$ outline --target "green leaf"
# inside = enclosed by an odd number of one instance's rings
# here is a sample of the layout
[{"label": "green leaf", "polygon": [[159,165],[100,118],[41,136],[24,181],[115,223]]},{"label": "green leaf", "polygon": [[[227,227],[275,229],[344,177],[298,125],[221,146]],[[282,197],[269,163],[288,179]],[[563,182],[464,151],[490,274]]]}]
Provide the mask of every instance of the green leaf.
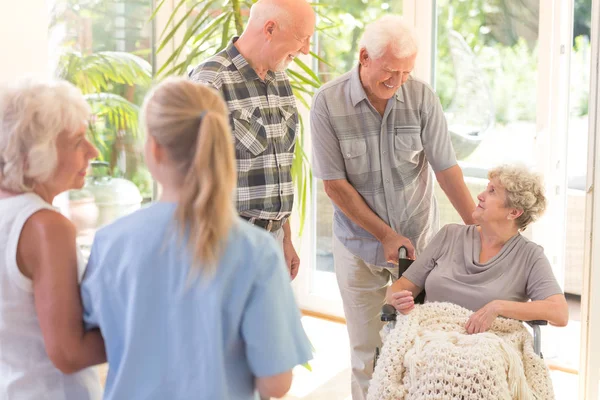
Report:
[{"label": "green leaf", "polygon": [[295,59],[294,57],[294,62],[312,78],[317,88],[321,86],[321,82],[317,75],[303,62],[297,57]]},{"label": "green leaf", "polygon": [[307,363],[303,364],[303,367],[309,371],[312,372],[312,368],[310,364],[311,363]]},{"label": "green leaf", "polygon": [[219,49],[216,51],[218,52],[225,48],[228,44],[229,40],[229,33],[230,23],[234,13],[230,13],[226,20],[224,24],[221,40],[221,44]]},{"label": "green leaf", "polygon": [[[163,48],[164,48],[177,32],[181,26],[185,23],[189,15],[194,11],[194,7],[203,2],[199,2],[190,8],[177,24],[171,29],[165,38],[161,40],[161,42],[156,52],[160,53]],[[176,14],[175,10],[168,21],[170,21]],[[181,4],[185,3],[185,0],[182,0],[180,4],[179,3],[177,9]],[[164,30],[166,30],[169,25],[168,22]],[[161,37],[162,38],[162,34]]]},{"label": "green leaf", "polygon": [[329,66],[333,68],[335,68],[334,65],[328,62],[319,56],[315,53],[311,51],[310,54],[311,56],[320,62]]},{"label": "green leaf", "polygon": [[320,83],[318,82],[313,81],[305,76],[297,72],[290,69],[288,69],[287,72],[291,77],[295,78],[299,81],[318,89],[320,87]]},{"label": "green leaf", "polygon": [[158,4],[156,6],[154,11],[150,17],[149,16],[148,22],[152,21],[157,15],[157,14],[162,7],[166,0],[160,0]]}]

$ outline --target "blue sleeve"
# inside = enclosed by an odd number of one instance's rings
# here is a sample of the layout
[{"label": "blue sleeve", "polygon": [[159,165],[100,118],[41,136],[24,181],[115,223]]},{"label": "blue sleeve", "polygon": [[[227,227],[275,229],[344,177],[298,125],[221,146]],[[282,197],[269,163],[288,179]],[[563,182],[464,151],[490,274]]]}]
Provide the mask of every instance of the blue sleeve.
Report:
[{"label": "blue sleeve", "polygon": [[260,273],[256,275],[242,321],[242,334],[246,347],[246,353],[252,373],[258,377],[264,377],[276,375],[287,371],[298,365],[308,362],[312,357],[311,345],[302,327],[300,311],[296,304],[282,253],[273,239],[269,238],[264,247],[257,249],[253,267],[260,269]]},{"label": "blue sleeve", "polygon": [[85,327],[88,330],[99,327],[98,315],[94,308],[94,294],[97,289],[95,276],[96,276],[98,254],[98,241],[96,237],[93,244],[91,252],[83,279],[80,286],[83,309],[83,315]]}]

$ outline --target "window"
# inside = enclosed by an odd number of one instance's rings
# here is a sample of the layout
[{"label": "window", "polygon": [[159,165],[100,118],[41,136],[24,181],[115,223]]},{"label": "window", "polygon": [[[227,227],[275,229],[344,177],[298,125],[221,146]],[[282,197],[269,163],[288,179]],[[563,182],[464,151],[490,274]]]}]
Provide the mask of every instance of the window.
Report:
[{"label": "window", "polygon": [[151,201],[153,193],[153,181],[143,161],[143,139],[138,120],[139,109],[152,80],[152,24],[148,22],[152,11],[152,0],[56,0],[50,5],[49,48],[52,75],[69,81],[79,87],[91,106],[93,115],[89,124],[89,137],[99,151],[98,161],[93,163],[83,190],[69,192],[63,211],[74,223],[78,230],[78,241],[84,251],[89,250],[96,228],[139,208],[142,202]]}]

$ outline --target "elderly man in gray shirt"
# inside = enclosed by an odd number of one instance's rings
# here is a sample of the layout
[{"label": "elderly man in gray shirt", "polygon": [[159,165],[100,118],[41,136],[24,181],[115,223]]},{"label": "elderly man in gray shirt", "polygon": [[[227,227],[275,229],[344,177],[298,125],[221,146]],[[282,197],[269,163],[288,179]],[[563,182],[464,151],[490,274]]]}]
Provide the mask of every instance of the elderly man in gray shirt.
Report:
[{"label": "elderly man in gray shirt", "polygon": [[380,343],[379,331],[382,326],[378,316],[391,277],[397,273],[387,263],[397,261],[400,246],[407,247],[410,258],[422,251],[438,228],[438,213],[433,191],[433,171],[441,187],[466,224],[471,224],[475,204],[465,184],[453,150],[441,104],[430,87],[410,76],[417,54],[417,46],[414,34],[398,16],[386,16],[368,25],[360,42],[359,66],[322,87],[314,96],[311,117],[314,175],[324,181],[324,189],[334,204],[333,239],[334,266],[344,306],[351,347],[352,375],[352,396],[354,400],[365,399],[372,372],[374,350]]}]

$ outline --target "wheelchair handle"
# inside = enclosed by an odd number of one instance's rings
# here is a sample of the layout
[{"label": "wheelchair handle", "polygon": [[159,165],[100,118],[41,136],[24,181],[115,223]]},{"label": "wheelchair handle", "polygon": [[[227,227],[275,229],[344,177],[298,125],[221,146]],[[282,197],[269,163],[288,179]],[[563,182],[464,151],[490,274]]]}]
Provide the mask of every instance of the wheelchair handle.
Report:
[{"label": "wheelchair handle", "polygon": [[393,306],[389,304],[385,304],[382,308],[381,313],[381,321],[385,322],[396,321],[396,310]]},{"label": "wheelchair handle", "polygon": [[398,250],[399,255],[399,259],[404,259],[408,258],[407,254],[408,254],[407,248],[405,246],[401,246]]}]

